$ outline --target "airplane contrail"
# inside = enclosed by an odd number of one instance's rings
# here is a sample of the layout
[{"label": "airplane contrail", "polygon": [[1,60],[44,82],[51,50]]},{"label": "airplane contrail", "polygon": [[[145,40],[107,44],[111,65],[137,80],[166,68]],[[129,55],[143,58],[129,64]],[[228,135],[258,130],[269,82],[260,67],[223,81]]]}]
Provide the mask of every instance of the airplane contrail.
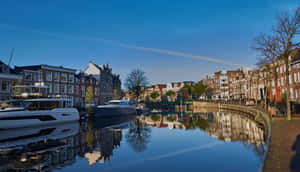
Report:
[{"label": "airplane contrail", "polygon": [[126,48],[139,50],[142,51],[154,52],[157,53],[183,57],[196,59],[209,61],[212,62],[226,65],[239,66],[244,66],[244,65],[228,61],[222,60],[215,58],[207,57],[185,53],[167,50],[163,49],[151,48],[141,46],[131,45],[123,43],[119,43],[119,42],[95,37],[77,36],[67,35],[63,34],[59,34],[51,32],[46,32],[38,30],[32,29],[23,28],[18,26],[13,26],[6,24],[0,24],[0,27],[3,26],[11,28],[17,30],[21,30],[29,32],[36,33],[52,37],[54,37],[66,39],[85,40],[90,41],[94,41],[106,43]]}]

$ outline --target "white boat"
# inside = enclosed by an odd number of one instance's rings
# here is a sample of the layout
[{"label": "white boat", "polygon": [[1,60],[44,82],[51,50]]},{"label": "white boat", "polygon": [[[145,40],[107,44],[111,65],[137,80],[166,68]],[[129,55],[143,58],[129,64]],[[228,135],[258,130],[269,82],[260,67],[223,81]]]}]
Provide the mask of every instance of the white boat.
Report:
[{"label": "white boat", "polygon": [[48,125],[73,121],[79,121],[79,113],[77,109],[68,107],[68,99],[54,98],[41,98],[39,99],[13,100],[0,103],[0,128],[2,129],[15,128],[45,125]]},{"label": "white boat", "polygon": [[122,115],[126,115],[130,114],[135,115],[136,113],[136,107],[134,104],[130,104],[130,102],[126,100],[110,100],[107,105],[98,105],[94,110],[96,114],[96,115],[101,116],[111,116]]}]

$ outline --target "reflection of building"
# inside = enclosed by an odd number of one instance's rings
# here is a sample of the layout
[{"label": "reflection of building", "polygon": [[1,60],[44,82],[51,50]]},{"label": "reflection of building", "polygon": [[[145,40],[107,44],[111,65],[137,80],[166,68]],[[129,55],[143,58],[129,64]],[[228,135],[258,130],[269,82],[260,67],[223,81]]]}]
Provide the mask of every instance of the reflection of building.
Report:
[{"label": "reflection of building", "polygon": [[[28,128],[18,132],[13,131],[10,133],[3,134],[3,131],[0,135],[0,160],[1,164],[0,171],[49,171],[71,165],[76,162],[76,156],[85,157],[89,160],[91,165],[97,161],[102,162],[106,161],[109,162],[109,158],[113,155],[113,150],[120,145],[122,135],[120,130],[102,129],[91,129],[87,131],[84,127],[80,128],[78,123],[72,123],[51,127],[43,127],[35,129]],[[14,147],[4,147],[4,145],[8,146],[10,145]],[[9,136],[9,138],[3,137],[5,136]],[[91,133],[90,137],[87,136]]]},{"label": "reflection of building", "polygon": [[[236,114],[218,112],[214,114],[214,119],[210,125],[205,131],[212,136],[216,137],[219,139],[226,141],[239,141],[237,140],[243,141],[249,143],[254,143],[257,145],[263,144],[264,142],[264,131],[263,129],[258,127],[258,125],[254,120],[250,119],[247,117],[242,115]],[[202,114],[201,117],[206,115]]]},{"label": "reflection of building", "polygon": [[152,115],[140,118],[140,120],[153,127],[167,127],[171,129],[190,129],[199,128],[203,130],[211,136],[225,141],[241,141],[253,144],[259,145],[264,144],[264,132],[263,128],[260,128],[256,122],[246,116],[233,113],[228,113],[215,112],[211,113],[207,113],[189,114],[180,115],[176,114],[170,115]]},{"label": "reflection of building", "polygon": [[97,129],[92,132],[93,137],[92,142],[90,149],[85,155],[89,162],[89,165],[92,165],[97,162],[102,163],[106,162],[109,163],[110,158],[113,154],[113,150],[121,145],[120,144],[122,138],[122,134],[120,130],[102,129]]}]

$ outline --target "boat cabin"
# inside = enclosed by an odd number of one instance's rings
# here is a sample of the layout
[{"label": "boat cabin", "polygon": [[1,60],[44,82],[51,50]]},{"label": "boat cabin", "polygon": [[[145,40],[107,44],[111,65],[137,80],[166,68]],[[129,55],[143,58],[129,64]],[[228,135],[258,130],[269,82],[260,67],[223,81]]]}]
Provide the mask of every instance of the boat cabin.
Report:
[{"label": "boat cabin", "polygon": [[0,112],[6,111],[21,110],[28,110],[32,111],[41,110],[51,110],[57,108],[68,108],[70,103],[69,102],[68,103],[69,99],[59,99],[46,98],[42,99],[34,99],[18,100],[14,100],[2,102],[0,102]]}]

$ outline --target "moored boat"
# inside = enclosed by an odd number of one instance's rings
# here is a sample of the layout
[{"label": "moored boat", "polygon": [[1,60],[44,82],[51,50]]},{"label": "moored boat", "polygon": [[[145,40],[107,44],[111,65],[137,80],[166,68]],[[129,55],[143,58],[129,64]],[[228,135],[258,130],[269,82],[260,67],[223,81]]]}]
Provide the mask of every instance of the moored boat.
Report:
[{"label": "moored boat", "polygon": [[59,123],[74,121],[79,121],[79,111],[75,108],[68,107],[68,102],[67,104],[68,99],[56,98],[41,98],[39,99],[12,100],[0,103],[0,128],[3,129],[14,128],[27,127],[41,125],[49,125]]},{"label": "moored boat", "polygon": [[108,116],[106,117],[113,116],[124,115],[128,115],[133,114],[131,115],[136,115],[136,107],[134,104],[130,104],[130,102],[126,100],[110,100],[107,105],[100,105],[95,107],[97,108],[94,108],[94,112],[96,113],[96,116]]}]

